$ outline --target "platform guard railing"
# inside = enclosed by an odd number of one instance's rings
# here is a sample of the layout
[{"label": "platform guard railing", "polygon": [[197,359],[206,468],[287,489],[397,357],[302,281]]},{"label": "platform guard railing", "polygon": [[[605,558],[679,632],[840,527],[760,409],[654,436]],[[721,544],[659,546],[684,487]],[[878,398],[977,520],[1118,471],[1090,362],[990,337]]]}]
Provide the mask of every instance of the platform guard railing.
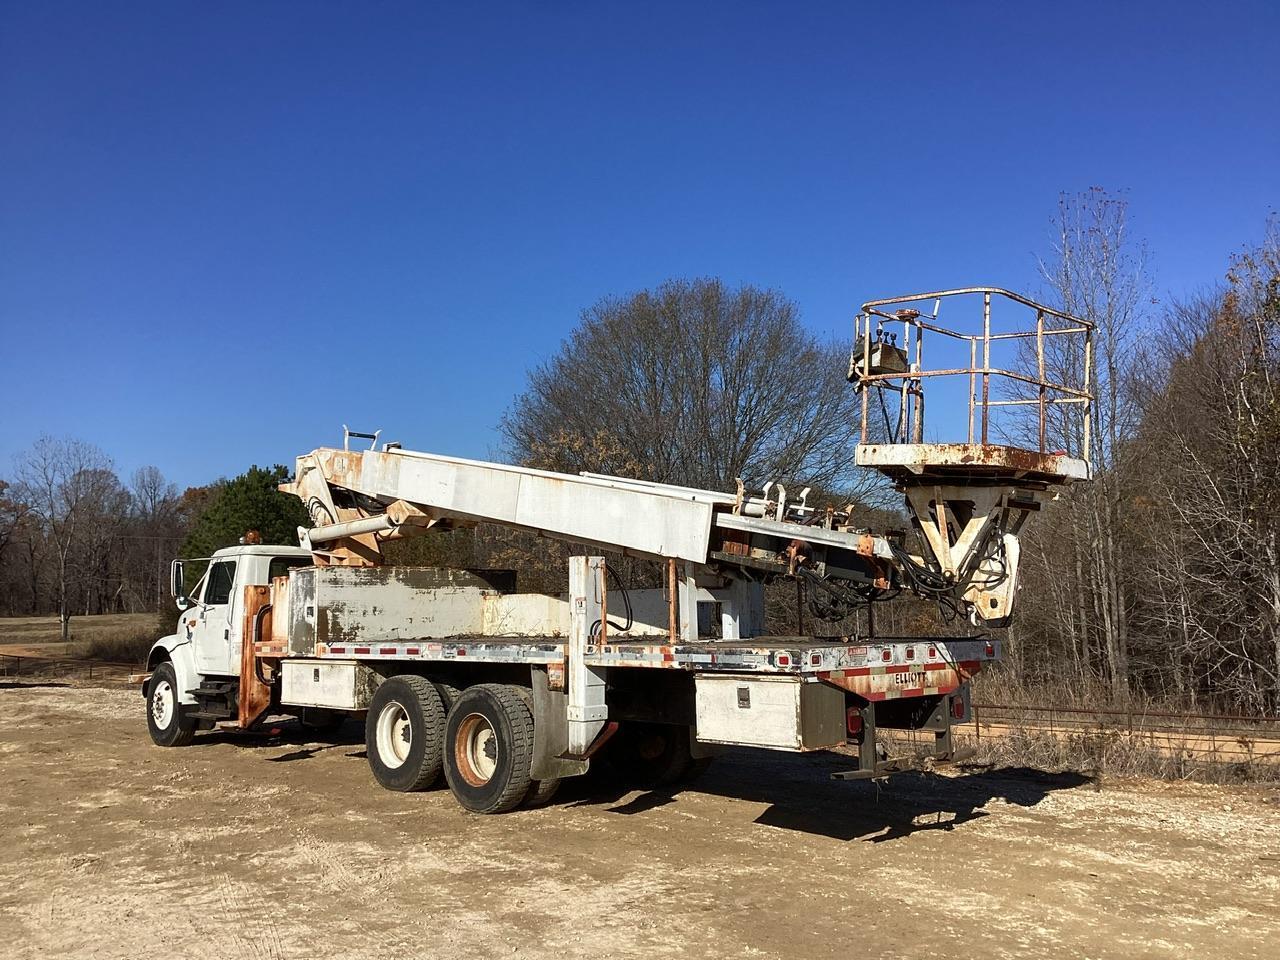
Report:
[{"label": "platform guard railing", "polygon": [[[1062,403],[1081,406],[1081,458],[1089,463],[1093,325],[1087,321],[998,287],[968,287],[869,301],[855,319],[854,344],[849,373],[861,393],[861,444],[870,442],[870,387],[894,390],[899,394],[897,429],[891,442],[924,443],[924,379],[938,377],[968,377],[967,443],[990,443],[992,408],[1034,405],[1038,408],[1038,447],[1040,454],[1048,453],[1048,408]],[[1079,384],[1060,383],[1048,377],[1045,346],[1055,337],[1078,338]],[[944,300],[980,296],[982,300],[982,332],[967,333],[939,325],[938,319]],[[968,344],[968,366],[933,369],[924,367],[926,332]],[[1035,373],[991,366],[992,343],[1013,340],[1033,341]],[[992,332],[992,299],[1009,301],[1034,314],[1034,323],[1019,329]],[[899,356],[905,359],[906,370],[883,369],[894,364],[877,365],[873,359],[888,343],[887,336],[900,324],[902,340]],[[992,397],[992,379],[1028,386],[1032,395]],[[924,313],[914,305],[933,301],[932,313]]]}]

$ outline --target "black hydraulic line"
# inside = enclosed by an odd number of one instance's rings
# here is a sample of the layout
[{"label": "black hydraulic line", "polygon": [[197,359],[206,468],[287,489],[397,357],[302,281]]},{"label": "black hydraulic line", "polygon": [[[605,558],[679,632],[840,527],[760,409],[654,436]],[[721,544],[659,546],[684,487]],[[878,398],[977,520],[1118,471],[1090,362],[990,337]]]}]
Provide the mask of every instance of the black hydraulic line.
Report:
[{"label": "black hydraulic line", "polygon": [[[633,612],[628,590],[622,583],[619,576],[612,565],[605,563],[606,575],[612,579],[622,596],[624,608],[626,612],[626,625],[620,625],[610,620],[608,624],[610,629],[620,632],[625,632],[631,629],[634,624]],[[592,625],[589,634],[594,639],[599,633],[601,626],[601,620],[595,620]]]},{"label": "black hydraulic line", "polygon": [[807,567],[799,567],[798,578],[807,587],[814,587],[812,591],[807,591],[807,605],[812,615],[817,619],[830,622],[845,619],[862,606],[890,600],[900,594],[900,588],[879,589],[871,585],[850,586],[823,578]]},{"label": "black hydraulic line", "polygon": [[255,613],[251,639],[255,649],[254,658],[254,670],[256,678],[265,686],[271,685],[262,674],[262,660],[256,656],[256,647],[261,637],[262,624],[266,614],[272,610],[272,604],[266,603]]}]

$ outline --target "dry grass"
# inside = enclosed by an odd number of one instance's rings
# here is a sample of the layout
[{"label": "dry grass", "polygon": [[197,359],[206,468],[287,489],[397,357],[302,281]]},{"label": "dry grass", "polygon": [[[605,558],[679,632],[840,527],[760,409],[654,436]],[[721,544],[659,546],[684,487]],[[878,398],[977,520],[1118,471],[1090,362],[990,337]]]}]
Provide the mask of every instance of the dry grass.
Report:
[{"label": "dry grass", "polygon": [[71,655],[77,658],[106,661],[116,663],[144,663],[148,653],[158,636],[157,631],[153,628],[135,628],[96,634],[86,642],[73,644],[71,648]]},{"label": "dry grass", "polygon": [[[58,617],[0,618],[0,652],[36,657],[91,659],[123,663],[143,662],[150,645],[166,630],[155,613],[115,614],[73,617],[70,624],[71,643],[62,643]],[[169,622],[166,629],[172,631],[173,623]]]},{"label": "dry grass", "polygon": [[1002,767],[1010,766],[1027,767],[1053,772],[1073,771],[1095,776],[1127,778],[1133,777],[1221,784],[1236,783],[1280,783],[1280,763],[1272,758],[1218,758],[1211,754],[1188,750],[1170,750],[1154,746],[1141,736],[1118,730],[1099,730],[1075,732],[1052,732],[1038,728],[1015,728],[1000,736],[961,735],[956,738],[960,748],[976,748],[976,762]]}]

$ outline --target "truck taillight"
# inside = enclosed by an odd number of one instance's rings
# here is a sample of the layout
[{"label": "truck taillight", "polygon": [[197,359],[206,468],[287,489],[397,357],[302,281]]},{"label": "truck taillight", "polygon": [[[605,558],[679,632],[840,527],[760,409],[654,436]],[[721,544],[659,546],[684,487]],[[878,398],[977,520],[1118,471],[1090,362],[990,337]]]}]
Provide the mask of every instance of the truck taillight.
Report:
[{"label": "truck taillight", "polygon": [[951,713],[954,719],[959,720],[963,720],[966,712],[964,698],[957,696],[952,699]]},{"label": "truck taillight", "polygon": [[862,732],[863,726],[863,720],[859,708],[852,706],[847,708],[847,717],[846,724],[849,737],[856,737]]}]

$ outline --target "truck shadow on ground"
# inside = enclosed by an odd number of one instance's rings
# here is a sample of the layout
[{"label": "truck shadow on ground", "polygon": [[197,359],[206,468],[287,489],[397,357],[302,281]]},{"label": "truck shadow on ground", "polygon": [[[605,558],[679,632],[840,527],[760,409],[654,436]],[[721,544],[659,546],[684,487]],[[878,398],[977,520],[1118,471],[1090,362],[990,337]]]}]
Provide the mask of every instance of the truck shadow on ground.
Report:
[{"label": "truck shadow on ground", "polygon": [[[854,766],[850,756],[824,750],[800,756],[739,748],[726,750],[695,782],[674,788],[638,791],[621,783],[604,765],[583,777],[565,779],[550,806],[598,807],[611,814],[636,815],[679,802],[681,794],[702,794],[767,806],[751,820],[761,825],[824,836],[843,841],[887,842],[927,830],[949,831],[990,815],[986,807],[994,801],[1033,808],[1054,791],[1076,789],[1097,783],[1095,778],[1078,772],[1053,773],[1026,767],[962,767],[950,775],[918,771],[900,773],[881,781],[832,781],[830,774]],[[363,725],[353,721],[321,733],[289,718],[282,718],[249,732],[220,728],[195,739],[197,745],[230,745],[240,749],[295,749],[265,758],[270,762],[293,762],[338,749],[351,759],[365,759]]]},{"label": "truck shadow on ground", "polygon": [[359,746],[360,750],[346,755],[364,758],[364,738],[362,725],[348,721],[333,729],[318,731],[303,726],[299,721],[289,718],[282,718],[277,721],[265,724],[247,732],[229,728],[221,728],[197,736],[193,744],[202,746],[229,745],[241,749],[268,749],[293,746],[298,748],[282,755],[266,757],[267,761],[276,763],[307,759],[328,751]]},{"label": "truck shadow on ground", "polygon": [[817,753],[803,757],[771,755],[763,751],[733,750],[720,757],[695,783],[676,790],[631,791],[611,784],[602,776],[564,782],[556,801],[575,806],[605,806],[610,813],[634,815],[678,801],[680,793],[701,793],[768,806],[752,820],[757,824],[825,836],[844,841],[887,842],[927,830],[952,830],[991,814],[985,808],[995,800],[1023,807],[1036,806],[1053,791],[1075,789],[1094,783],[1095,779],[1079,772],[1051,773],[1031,768],[969,768],[951,776],[927,772],[904,772],[882,781],[831,781],[830,773],[851,767],[849,757],[833,753]]}]

